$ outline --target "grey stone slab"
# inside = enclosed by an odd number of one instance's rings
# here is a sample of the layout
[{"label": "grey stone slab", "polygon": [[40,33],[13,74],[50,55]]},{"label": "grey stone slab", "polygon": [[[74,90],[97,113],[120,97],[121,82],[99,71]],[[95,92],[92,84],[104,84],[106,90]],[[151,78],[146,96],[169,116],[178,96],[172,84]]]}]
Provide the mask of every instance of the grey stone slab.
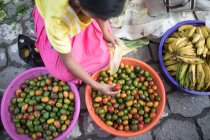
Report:
[{"label": "grey stone slab", "polygon": [[196,0],[196,9],[202,10],[205,11],[205,10],[209,11],[210,9],[210,1],[208,0]]},{"label": "grey stone slab", "polygon": [[4,42],[4,43],[9,44],[11,44],[13,40],[17,38],[19,33],[20,35],[22,32],[22,28],[20,24],[21,23],[12,23],[11,25],[5,24],[0,25],[0,39],[1,37],[0,42],[0,44]]},{"label": "grey stone slab", "polygon": [[182,115],[186,117],[192,117],[197,115],[201,113],[204,108],[209,107],[210,107],[210,101],[208,96],[200,96],[184,94],[180,92],[177,91],[172,94],[167,95],[167,98],[169,102],[171,112],[173,113],[177,113]]},{"label": "grey stone slab", "polygon": [[23,20],[24,20],[28,19],[32,17],[32,13],[34,8],[34,3],[30,0],[31,1],[26,1],[28,6],[29,6],[29,8],[23,15]]},{"label": "grey stone slab", "polygon": [[66,138],[66,140],[69,140],[76,139],[82,135],[80,129],[79,124],[78,126],[78,122],[77,122],[74,127],[72,131],[70,133]]},{"label": "grey stone slab", "polygon": [[[198,20],[206,20],[206,17],[210,15],[210,11],[195,11],[196,17],[197,15]],[[209,20],[210,20],[210,19],[209,18]]]},{"label": "grey stone slab", "polygon": [[86,84],[82,84],[79,88],[80,99],[81,103],[81,109],[86,109],[85,96],[85,92]]},{"label": "grey stone slab", "polygon": [[154,61],[158,61],[159,60],[158,55],[159,44],[153,43],[150,42],[149,46],[150,46],[152,53],[153,59]]},{"label": "grey stone slab", "polygon": [[92,117],[91,119],[89,115],[87,112],[83,114],[84,119],[83,120],[83,128],[86,136],[89,135],[91,135],[96,134],[98,137],[105,138],[111,135],[107,133],[99,128],[92,119]]},{"label": "grey stone slab", "polygon": [[147,62],[151,60],[151,58],[148,46],[144,46],[144,47],[137,49],[137,51],[132,52],[126,55],[128,57],[136,58],[137,59],[142,61]]},{"label": "grey stone slab", "polygon": [[155,139],[158,140],[199,140],[199,135],[197,131],[196,132],[196,128],[195,124],[191,123],[192,122],[178,120],[168,119],[165,123],[161,125],[163,126],[158,127],[153,131],[155,136]]},{"label": "grey stone slab", "polygon": [[0,139],[3,140],[12,140],[6,132],[7,131],[2,130],[4,131],[0,131]]},{"label": "grey stone slab", "polygon": [[10,0],[3,0],[3,3],[6,4],[10,3],[12,1]]},{"label": "grey stone slab", "polygon": [[31,18],[25,22],[26,30],[24,34],[26,34],[32,39],[36,40],[36,37],[34,29],[34,20]]},{"label": "grey stone slab", "polygon": [[210,124],[209,126],[210,122],[210,111],[207,111],[209,112],[205,115],[206,116],[198,119],[197,120],[197,121],[199,125],[201,128],[203,135],[204,140],[209,140],[210,138]]},{"label": "grey stone slab", "polygon": [[169,108],[167,104],[166,105],[164,111],[161,117],[161,118],[168,117],[171,113]]},{"label": "grey stone slab", "polygon": [[114,140],[152,140],[152,136],[150,131],[148,132],[147,132],[141,135],[134,137],[124,138],[118,137],[111,139]]},{"label": "grey stone slab", "polygon": [[25,70],[25,68],[8,67],[4,69],[0,74],[1,81],[0,84],[0,89],[6,89],[6,88],[13,79],[19,74]]},{"label": "grey stone slab", "polygon": [[10,45],[8,49],[8,51],[9,57],[11,61],[15,61],[15,62],[23,65],[27,64],[19,57],[18,47],[16,43],[11,45]]},{"label": "grey stone slab", "polygon": [[160,65],[158,64],[154,64],[150,65],[158,74],[160,77],[164,85],[164,86],[166,93],[170,93],[169,92],[172,88],[172,87],[165,78],[162,77],[164,77],[162,73],[161,74]]},{"label": "grey stone slab", "polygon": [[3,67],[5,67],[7,63],[7,58],[5,49],[1,48],[0,49],[0,68]]},{"label": "grey stone slab", "polygon": [[178,12],[170,12],[169,14],[170,18],[172,18],[176,23],[187,20],[195,20],[196,18],[193,13],[192,11],[180,11]]}]

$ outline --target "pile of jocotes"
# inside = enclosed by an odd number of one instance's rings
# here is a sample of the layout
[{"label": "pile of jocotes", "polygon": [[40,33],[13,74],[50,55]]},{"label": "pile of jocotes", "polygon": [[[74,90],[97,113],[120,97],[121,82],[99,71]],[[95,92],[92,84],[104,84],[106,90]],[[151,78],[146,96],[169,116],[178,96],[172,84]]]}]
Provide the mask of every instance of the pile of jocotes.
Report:
[{"label": "pile of jocotes", "polygon": [[12,115],[12,120],[14,123],[18,134],[27,134],[34,139],[38,139],[42,138],[47,139],[52,139],[57,137],[61,133],[67,129],[73,118],[74,112],[74,106],[75,108],[74,100],[75,96],[68,85],[64,82],[56,79],[49,75],[43,75],[32,79],[27,80],[21,85],[19,89],[16,90],[16,96],[12,97],[11,103],[9,107],[9,111]]},{"label": "pile of jocotes", "polygon": [[201,26],[197,27],[192,25],[187,24],[179,27],[177,31],[173,33],[170,37],[165,40],[165,43],[163,49],[163,57],[165,65],[169,73],[178,81],[181,86],[187,88],[191,90],[204,91],[209,91],[210,85],[210,28],[209,28],[205,26]]},{"label": "pile of jocotes", "polygon": [[158,88],[154,82],[152,77],[151,77],[149,72],[142,69],[138,66],[130,65],[126,65],[121,63],[120,67],[115,75],[110,75],[110,70],[102,71],[97,79],[97,81],[104,83],[111,84],[116,83],[115,88],[114,86],[113,91],[121,91],[114,96],[108,96],[103,94],[98,91],[93,90],[91,94],[92,98],[92,105],[96,113],[106,125],[118,130],[123,131],[138,131],[144,128],[144,124],[149,124],[156,115],[157,113],[157,108],[161,99],[158,93],[156,92]]}]

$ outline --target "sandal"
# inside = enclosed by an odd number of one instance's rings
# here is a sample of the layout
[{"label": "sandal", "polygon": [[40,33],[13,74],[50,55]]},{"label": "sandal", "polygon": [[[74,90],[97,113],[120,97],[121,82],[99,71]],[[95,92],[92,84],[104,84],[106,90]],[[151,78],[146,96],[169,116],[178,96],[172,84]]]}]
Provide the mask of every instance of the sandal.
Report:
[{"label": "sandal", "polygon": [[25,36],[21,34],[18,37],[18,45],[19,55],[21,59],[29,65],[33,67],[42,66],[44,66],[44,64],[38,50],[35,46],[35,42],[36,41],[32,40],[26,36]]}]

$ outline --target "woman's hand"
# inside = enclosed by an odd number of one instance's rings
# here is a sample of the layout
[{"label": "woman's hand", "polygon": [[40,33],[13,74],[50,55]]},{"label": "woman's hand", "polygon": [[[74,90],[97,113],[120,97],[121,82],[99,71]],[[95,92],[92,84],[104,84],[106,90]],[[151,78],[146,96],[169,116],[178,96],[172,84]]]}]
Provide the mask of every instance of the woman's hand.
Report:
[{"label": "woman's hand", "polygon": [[103,34],[103,38],[107,41],[111,43],[109,44],[108,45],[116,47],[116,45],[119,45],[119,39],[115,36],[109,31],[108,30],[108,29],[104,31]]},{"label": "woman's hand", "polygon": [[94,88],[94,89],[99,91],[107,95],[114,95],[120,92],[121,91],[113,92],[112,89],[114,86],[115,85],[110,85],[99,83],[92,79],[89,75],[83,68],[80,64],[76,62],[72,56],[72,54],[70,53],[65,54],[59,53],[60,56],[63,62],[69,71],[84,82]]},{"label": "woman's hand", "polygon": [[119,45],[119,39],[115,36],[114,36],[112,32],[109,31],[108,26],[108,21],[104,21],[99,19],[98,22],[99,25],[103,34],[103,38],[107,41],[111,43],[108,45],[116,47],[116,45]]},{"label": "woman's hand", "polygon": [[95,86],[95,89],[107,95],[114,95],[120,92],[120,90],[118,91],[114,91],[112,90],[115,85],[113,84],[111,85],[102,83],[98,83],[97,86],[96,88]]}]

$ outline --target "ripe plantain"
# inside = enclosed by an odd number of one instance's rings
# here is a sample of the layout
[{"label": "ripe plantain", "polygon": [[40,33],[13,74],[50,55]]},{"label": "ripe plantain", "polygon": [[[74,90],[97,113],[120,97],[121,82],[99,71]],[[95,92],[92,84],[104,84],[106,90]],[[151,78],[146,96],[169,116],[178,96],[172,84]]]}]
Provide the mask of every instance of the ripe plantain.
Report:
[{"label": "ripe plantain", "polygon": [[210,35],[206,40],[206,45],[209,50],[210,48]]},{"label": "ripe plantain", "polygon": [[207,46],[205,45],[203,53],[203,57],[205,58],[207,54],[208,50]]},{"label": "ripe plantain", "polygon": [[200,82],[197,82],[197,86],[196,89],[200,91],[204,86],[205,80],[205,73],[203,69],[202,64],[198,64],[197,67],[197,69],[196,80]]},{"label": "ripe plantain", "polygon": [[178,50],[178,55],[181,56],[192,56],[196,57],[195,49],[194,49],[192,45],[188,45],[188,46],[182,48]]},{"label": "ripe plantain", "polygon": [[167,38],[165,41],[165,43],[171,43],[176,40],[178,39],[176,38],[169,37],[171,38]]},{"label": "ripe plantain", "polygon": [[210,34],[210,28],[206,26],[204,27],[209,34]]},{"label": "ripe plantain", "polygon": [[193,25],[187,24],[185,25],[183,25],[177,29],[180,31],[182,31],[193,28]]},{"label": "ripe plantain", "polygon": [[189,88],[193,90],[195,88],[196,82],[196,65],[195,64],[191,64],[189,67],[189,74],[190,84]]},{"label": "ripe plantain", "polygon": [[184,81],[184,86],[185,88],[189,88],[190,84],[189,73],[189,69],[186,73],[186,75]]},{"label": "ripe plantain", "polygon": [[185,35],[189,38],[191,38],[196,30],[196,27],[192,27],[189,31],[187,35]]},{"label": "ripe plantain", "polygon": [[209,36],[209,33],[207,32],[205,27],[202,27],[200,28],[205,39]]},{"label": "ripe plantain", "polygon": [[177,69],[178,63],[174,64],[171,65],[167,66],[166,67],[167,71],[176,71]]},{"label": "ripe plantain", "polygon": [[166,60],[173,59],[174,58],[174,54],[168,52],[164,54],[163,59]]},{"label": "ripe plantain", "polygon": [[198,46],[197,49],[197,55],[201,55],[203,52],[205,48],[204,46]]},{"label": "ripe plantain", "polygon": [[203,63],[205,62],[201,59],[196,57],[186,56],[185,57],[181,56],[177,56],[177,60],[178,59],[188,64],[198,64]]},{"label": "ripe plantain", "polygon": [[171,37],[176,38],[181,38],[181,36],[177,33],[179,32],[174,32],[171,36]]},{"label": "ripe plantain", "polygon": [[198,27],[197,26],[196,31],[200,36],[202,40],[204,37],[202,31],[200,27]]},{"label": "ripe plantain", "polygon": [[177,60],[167,60],[167,62],[166,60],[164,64],[167,66],[179,63]]},{"label": "ripe plantain", "polygon": [[196,33],[193,37],[192,42],[193,44],[197,43],[200,39],[201,38],[200,34],[198,34]]}]

